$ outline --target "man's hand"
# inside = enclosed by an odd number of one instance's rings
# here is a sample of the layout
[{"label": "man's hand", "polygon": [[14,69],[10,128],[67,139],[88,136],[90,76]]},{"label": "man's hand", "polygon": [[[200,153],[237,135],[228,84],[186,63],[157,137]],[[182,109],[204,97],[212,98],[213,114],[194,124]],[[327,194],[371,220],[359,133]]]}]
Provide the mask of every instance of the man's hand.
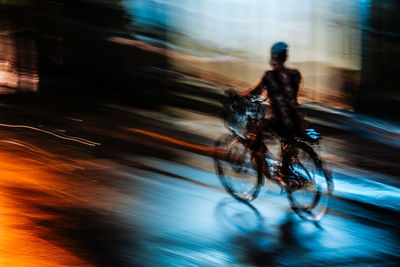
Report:
[{"label": "man's hand", "polygon": [[240,91],[236,90],[235,88],[231,88],[227,90],[226,89],[225,94],[230,98],[240,98],[241,96],[241,95]]}]

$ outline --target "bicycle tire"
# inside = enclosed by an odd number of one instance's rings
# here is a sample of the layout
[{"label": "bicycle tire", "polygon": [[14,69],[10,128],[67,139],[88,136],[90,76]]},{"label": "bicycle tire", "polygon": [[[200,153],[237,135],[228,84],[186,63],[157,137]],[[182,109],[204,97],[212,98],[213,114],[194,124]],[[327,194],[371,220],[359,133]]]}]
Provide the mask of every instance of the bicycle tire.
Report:
[{"label": "bicycle tire", "polygon": [[232,135],[225,135],[216,141],[215,146],[215,153],[214,160],[217,174],[225,190],[236,199],[240,201],[249,202],[255,199],[259,194],[263,179],[262,173],[255,164],[255,161],[251,155],[251,153],[240,137]]},{"label": "bicycle tire", "polygon": [[[292,210],[302,219],[313,221],[319,221],[327,212],[329,199],[333,191],[333,183],[330,172],[325,167],[322,161],[311,146],[303,142],[297,142],[295,145],[297,152],[290,167],[292,172],[297,178],[297,182],[304,183],[293,190],[290,185],[287,188],[288,196]],[[305,204],[301,204],[301,199],[306,199],[308,199]]]}]

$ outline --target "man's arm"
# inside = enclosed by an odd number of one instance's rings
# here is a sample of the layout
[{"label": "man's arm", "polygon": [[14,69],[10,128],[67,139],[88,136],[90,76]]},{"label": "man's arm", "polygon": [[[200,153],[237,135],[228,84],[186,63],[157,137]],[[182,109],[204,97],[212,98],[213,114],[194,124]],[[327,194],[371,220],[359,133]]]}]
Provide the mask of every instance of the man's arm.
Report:
[{"label": "man's arm", "polygon": [[257,95],[261,94],[264,88],[264,83],[262,78],[255,87],[251,87],[240,93],[240,96],[243,97],[244,97],[250,94],[251,95]]}]

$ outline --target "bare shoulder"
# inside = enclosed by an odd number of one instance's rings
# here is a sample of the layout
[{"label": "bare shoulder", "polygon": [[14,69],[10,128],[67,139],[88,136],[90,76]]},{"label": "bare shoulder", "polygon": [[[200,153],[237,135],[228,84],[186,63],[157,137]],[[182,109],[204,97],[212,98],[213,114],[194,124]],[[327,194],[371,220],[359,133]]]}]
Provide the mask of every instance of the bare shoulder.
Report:
[{"label": "bare shoulder", "polygon": [[296,82],[300,82],[302,78],[300,71],[297,69],[289,69],[289,71],[291,74],[291,75]]},{"label": "bare shoulder", "polygon": [[272,79],[273,79],[273,73],[275,73],[271,70],[267,71],[265,71],[263,76],[263,80],[268,81]]},{"label": "bare shoulder", "polygon": [[294,75],[301,75],[299,70],[295,68],[288,68],[289,72]]}]

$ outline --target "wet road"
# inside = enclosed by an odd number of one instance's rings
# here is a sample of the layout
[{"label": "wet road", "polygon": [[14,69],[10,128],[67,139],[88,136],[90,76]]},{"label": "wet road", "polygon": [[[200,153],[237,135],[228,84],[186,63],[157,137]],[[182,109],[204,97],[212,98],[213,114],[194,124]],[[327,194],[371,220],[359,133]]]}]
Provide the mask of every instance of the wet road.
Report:
[{"label": "wet road", "polygon": [[[78,109],[71,113],[61,108],[50,114],[43,108],[24,116],[26,107],[2,106],[3,119],[0,137],[0,266],[238,266],[336,266],[341,265],[396,266],[399,261],[400,238],[398,221],[400,192],[397,179],[393,176],[341,164],[340,160],[336,161],[338,153],[334,136],[327,138],[328,151],[325,155],[331,160],[335,183],[335,197],[331,202],[331,212],[324,217],[319,226],[300,220],[290,209],[286,196],[273,186],[268,187],[251,206],[234,201],[220,186],[208,149],[216,137],[226,130],[219,119],[197,113],[185,117],[175,110],[154,113],[106,106],[87,112]],[[339,134],[346,136],[344,129]]]}]

